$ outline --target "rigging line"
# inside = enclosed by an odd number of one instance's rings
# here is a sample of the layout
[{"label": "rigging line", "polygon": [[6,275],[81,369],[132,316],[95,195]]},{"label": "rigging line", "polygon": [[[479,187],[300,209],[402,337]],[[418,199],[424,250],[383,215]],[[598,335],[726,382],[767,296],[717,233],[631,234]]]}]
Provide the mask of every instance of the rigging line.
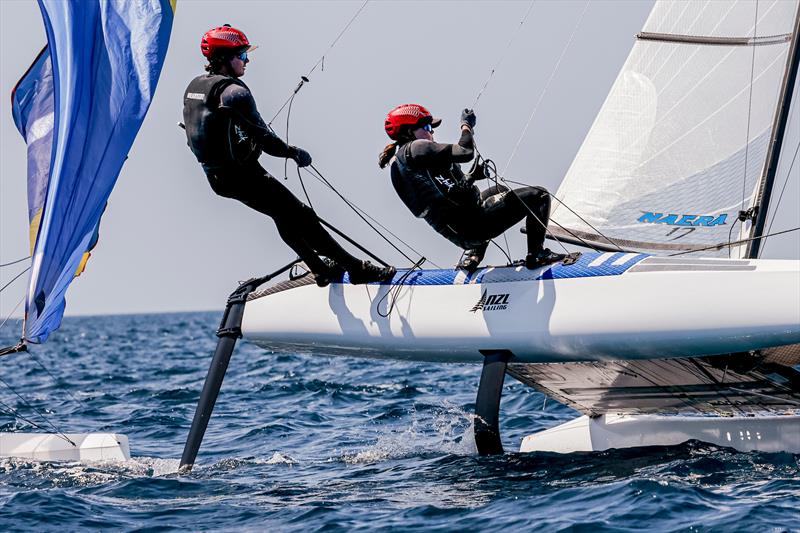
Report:
[{"label": "rigging line", "polygon": [[[484,174],[491,174],[492,176],[489,180],[494,182],[495,189],[499,192],[500,188],[495,161],[483,157],[478,148],[476,141],[473,136],[473,148],[476,154],[475,161],[475,169],[481,160],[483,160],[484,170]],[[495,245],[502,250],[504,255],[508,258],[509,263],[513,262],[510,258],[511,254],[510,246],[506,235],[508,230],[507,228],[502,234],[505,245],[505,250],[498,243],[494,242]]]},{"label": "rigging line", "polygon": [[[9,405],[1,401],[0,402],[0,406],[8,410],[4,414],[10,415],[20,419],[24,421],[35,428],[47,432],[49,428],[42,426],[23,416],[15,409]],[[76,444],[67,438],[66,440],[74,445]],[[65,436],[59,435],[60,438],[66,438]]]},{"label": "rigging line", "polygon": [[490,243],[497,247],[503,253],[507,260],[510,265],[513,261],[510,256],[503,247],[498,244],[494,239],[490,239]]},{"label": "rigging line", "polygon": [[39,410],[29,402],[4,380],[0,377],[0,382],[12,392],[30,409],[37,414],[51,427],[62,437],[68,442],[75,446],[77,445],[70,439],[52,422]]},{"label": "rigging line", "polygon": [[[422,256],[415,248],[410,245],[403,240],[398,236],[361,208],[357,205],[351,202],[353,208],[357,210],[388,233],[398,241],[405,246],[415,254]],[[426,261],[438,269],[441,269],[442,267],[438,265],[431,260],[426,258]]]},{"label": "rigging line", "polygon": [[478,93],[471,107],[473,110],[476,106],[483,93],[492,79],[496,71],[500,66],[505,58],[513,42],[520,32],[523,25],[527,19],[533,7],[536,0],[531,0],[531,1],[523,17],[512,36],[509,40],[497,63],[492,67],[488,76]]},{"label": "rigging line", "polygon": [[[376,304],[376,311],[381,317],[388,318],[391,314],[404,283],[416,269],[421,267],[421,265],[426,259],[425,257],[421,257],[418,261],[411,266],[378,301]],[[380,311],[380,304],[388,298],[391,298],[385,314]]]},{"label": "rigging line", "polygon": [[[547,226],[533,211],[522,199],[517,192],[509,187],[509,192],[511,192],[525,208],[534,219],[543,227],[545,231],[545,236],[547,233]],[[562,242],[556,237],[551,233],[551,238],[557,242],[568,255],[570,252]],[[500,180],[505,182],[505,178],[501,177]]]},{"label": "rigging line", "polygon": [[[746,134],[745,157],[743,172],[743,180],[741,210],[745,210],[745,202],[748,167],[749,148],[750,138],[750,130],[752,110],[752,103],[754,67],[756,47],[754,45],[751,56],[751,66],[749,90]],[[753,39],[757,38],[758,8],[758,0],[756,0],[755,7]]]},{"label": "rigging line", "polygon": [[[548,192],[549,195],[572,213],[604,239],[616,247],[620,252],[624,253],[627,251],[621,247],[614,241],[606,236],[561,200],[553,194]],[[598,251],[599,250],[586,241],[575,234],[571,231],[554,220],[551,219],[551,221],[573,237],[583,243],[585,247]],[[505,178],[501,178],[505,182],[525,186],[531,186],[529,184],[512,180]]]},{"label": "rigging line", "polygon": [[8,282],[1,288],[0,287],[0,292],[1,292],[11,285],[11,284],[19,278],[29,270],[30,270],[30,266],[18,274]]},{"label": "rigging line", "polygon": [[[35,356],[29,349],[28,353],[41,368],[49,375],[53,382],[56,388],[61,388],[58,383],[58,380],[54,374],[42,363],[40,359]],[[83,409],[88,410],[88,406],[82,401],[76,397],[71,393],[69,389],[63,389],[72,400],[83,408]]]},{"label": "rigging line", "polygon": [[742,239],[728,243],[720,243],[711,246],[700,248],[695,248],[667,255],[669,257],[678,256],[701,251],[712,250],[717,250],[727,246],[732,246],[770,237],[784,234],[800,230],[800,227],[793,228],[769,234]]},{"label": "rigging line", "polygon": [[31,256],[29,256],[22,258],[8,263],[2,264],[0,264],[0,267],[4,267],[13,265],[24,261],[31,258]]},{"label": "rigging line", "polygon": [[391,246],[406,259],[412,263],[416,262],[412,259],[401,250],[389,239],[379,231],[360,213],[352,206],[351,202],[340,193],[320,172],[312,163],[309,167],[317,174],[324,184],[325,184],[339,196],[363,221]]},{"label": "rigging line", "polygon": [[559,57],[549,78],[540,94],[537,102],[534,107],[524,128],[509,158],[503,171],[503,175],[505,175],[521,143],[524,138],[531,123],[557,71],[563,59],[573,40],[579,26],[585,15],[589,5],[589,0],[586,0],[583,10],[568,40]]},{"label": "rigging line", "polygon": [[733,230],[738,222],[739,222],[739,218],[737,217],[731,225],[730,229],[729,230],[727,247],[728,245],[728,257],[730,260],[731,256],[731,252],[732,244],[731,246],[732,234]]},{"label": "rigging line", "polygon": [[291,95],[278,110],[269,122],[270,125],[283,110],[306,82],[308,82],[310,76],[318,66],[322,65],[324,71],[324,61],[325,57],[334,47],[340,39],[360,14],[369,2],[371,0],[365,0],[364,2],[344,27],[318,60],[309,71],[306,76],[301,76],[301,81]]},{"label": "rigging line", "polygon": [[[778,209],[787,186],[791,172],[794,166],[798,154],[798,150],[800,150],[800,144],[799,142],[795,151],[785,180],[782,189],[775,207],[773,211],[773,215],[766,233],[770,234],[772,226],[777,216]],[[768,241],[765,240],[760,250],[759,251],[759,255],[761,255]]]},{"label": "rigging line", "polygon": [[0,329],[1,331],[3,327],[8,321],[11,317],[16,311],[25,299],[24,295],[1,324],[0,322]]}]

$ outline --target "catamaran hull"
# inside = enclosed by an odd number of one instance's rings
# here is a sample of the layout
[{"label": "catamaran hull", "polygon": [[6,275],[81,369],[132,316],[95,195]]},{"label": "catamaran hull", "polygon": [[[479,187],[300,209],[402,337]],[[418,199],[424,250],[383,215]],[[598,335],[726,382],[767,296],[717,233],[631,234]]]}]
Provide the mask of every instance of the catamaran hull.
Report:
[{"label": "catamaran hull", "polygon": [[595,418],[583,416],[560,425],[525,437],[520,447],[521,452],[545,451],[563,453],[594,451],[645,446],[663,446],[678,445],[691,439],[744,451],[779,452],[800,453],[800,416],[788,415],[716,417],[641,415],[603,415]]},{"label": "catamaran hull", "polygon": [[482,362],[482,351],[508,350],[514,354],[514,361],[527,363],[684,357],[741,352],[800,343],[800,261],[659,258],[642,254],[586,253],[575,263],[531,271],[520,267],[488,268],[469,276],[461,272],[442,270],[417,271],[401,281],[402,271],[391,284],[350,285],[346,280],[323,289],[311,284],[285,290],[276,290],[247,302],[242,329],[248,339],[268,349],[284,349],[307,353],[336,354],[421,361]]},{"label": "catamaran hull", "polygon": [[0,457],[22,458],[43,461],[76,461],[83,462],[106,461],[125,461],[130,459],[130,449],[127,436],[121,434],[103,433],[73,434],[33,433],[0,433]]}]

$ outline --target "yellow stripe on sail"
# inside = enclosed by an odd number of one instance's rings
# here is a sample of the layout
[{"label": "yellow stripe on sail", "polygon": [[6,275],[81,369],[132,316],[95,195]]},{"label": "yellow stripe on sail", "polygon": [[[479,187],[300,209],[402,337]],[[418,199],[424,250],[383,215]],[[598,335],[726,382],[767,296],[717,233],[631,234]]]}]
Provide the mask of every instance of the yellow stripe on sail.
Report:
[{"label": "yellow stripe on sail", "polygon": [[177,0],[169,0],[173,13],[175,13],[176,9]]},{"label": "yellow stripe on sail", "polygon": [[30,250],[32,256],[34,251],[42,216],[43,210],[39,209],[35,214],[30,224],[29,228]]},{"label": "yellow stripe on sail", "polygon": [[80,276],[83,272],[88,261],[91,255],[91,252],[86,251],[83,255],[74,275],[74,277],[76,277]]}]

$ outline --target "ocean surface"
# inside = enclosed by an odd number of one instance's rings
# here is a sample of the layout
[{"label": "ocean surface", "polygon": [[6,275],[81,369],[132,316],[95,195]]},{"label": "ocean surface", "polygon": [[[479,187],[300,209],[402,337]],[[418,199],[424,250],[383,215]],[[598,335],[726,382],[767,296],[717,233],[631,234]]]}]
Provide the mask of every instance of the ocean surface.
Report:
[{"label": "ocean surface", "polygon": [[[52,463],[0,458],[0,529],[35,531],[174,531],[192,530],[286,531],[419,530],[444,531],[502,530],[581,531],[800,531],[800,456],[784,453],[742,453],[693,441],[679,446],[562,455],[546,453],[477,457],[472,432],[472,414],[480,368],[472,365],[429,365],[267,352],[243,340],[237,346],[194,471],[188,476],[177,475],[179,459],[214,346],[220,313],[169,314],[68,318],[47,344],[4,358],[2,377],[24,400],[0,383],[0,400],[33,422],[45,425],[26,402],[40,410],[64,432],[108,431],[128,434],[133,458],[129,462],[100,464]],[[576,413],[507,377],[501,413],[501,428],[506,449],[514,451],[525,434],[571,419]],[[3,409],[2,431],[36,431]],[[13,322],[0,330],[0,345],[13,344],[20,326]]]}]

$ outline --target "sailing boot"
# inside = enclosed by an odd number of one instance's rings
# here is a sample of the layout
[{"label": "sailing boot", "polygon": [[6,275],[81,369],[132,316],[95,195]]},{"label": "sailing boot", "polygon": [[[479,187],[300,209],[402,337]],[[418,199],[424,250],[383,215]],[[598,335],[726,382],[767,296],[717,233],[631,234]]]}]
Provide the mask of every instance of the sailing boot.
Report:
[{"label": "sailing boot", "polygon": [[534,269],[561,261],[568,257],[564,254],[560,254],[553,252],[547,248],[545,248],[537,253],[528,253],[525,260],[525,266],[529,269]]},{"label": "sailing boot", "polygon": [[363,284],[373,282],[383,282],[391,280],[396,272],[395,267],[391,266],[383,267],[375,265],[370,262],[365,260],[360,262],[358,266],[348,270],[351,284]]},{"label": "sailing boot", "polygon": [[340,282],[345,271],[342,267],[330,259],[324,258],[322,260],[325,266],[317,272],[313,273],[315,281],[318,287],[325,287],[333,282]]},{"label": "sailing boot", "polygon": [[478,268],[485,255],[488,245],[487,243],[465,251],[459,264],[457,267],[464,270],[469,273],[475,272]]}]

